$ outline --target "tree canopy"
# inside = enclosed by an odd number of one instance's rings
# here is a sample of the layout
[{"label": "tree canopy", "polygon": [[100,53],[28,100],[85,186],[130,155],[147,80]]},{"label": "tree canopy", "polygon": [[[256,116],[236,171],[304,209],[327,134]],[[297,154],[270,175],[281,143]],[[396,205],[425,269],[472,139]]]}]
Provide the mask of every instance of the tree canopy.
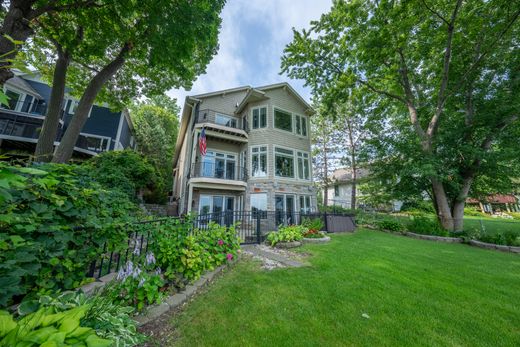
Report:
[{"label": "tree canopy", "polygon": [[422,188],[429,191],[440,221],[447,230],[461,230],[464,204],[472,187],[486,177],[500,177],[497,181],[511,183],[511,177],[518,176],[519,161],[518,150],[520,103],[520,49],[518,39],[520,35],[520,2],[500,0],[462,2],[449,2],[438,0],[398,2],[390,1],[339,1],[334,1],[331,11],[312,23],[310,30],[294,31],[294,40],[286,47],[282,62],[282,71],[295,78],[302,78],[326,104],[348,97],[353,91],[363,88],[374,94],[374,103],[387,104],[386,117],[380,117],[381,143],[377,152],[381,163],[397,169],[395,173],[422,181]]}]

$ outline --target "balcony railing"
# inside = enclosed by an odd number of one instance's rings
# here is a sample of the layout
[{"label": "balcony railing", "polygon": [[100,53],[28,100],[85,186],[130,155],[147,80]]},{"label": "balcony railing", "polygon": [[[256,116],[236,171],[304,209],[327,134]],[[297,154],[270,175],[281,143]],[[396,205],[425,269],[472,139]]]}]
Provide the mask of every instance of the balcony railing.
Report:
[{"label": "balcony railing", "polygon": [[194,178],[199,177],[215,178],[220,179],[232,180],[247,181],[247,172],[245,167],[236,166],[234,161],[221,162],[201,162],[193,164],[190,177]]},{"label": "balcony railing", "polygon": [[8,105],[0,105],[0,111],[25,113],[29,115],[44,116],[46,112],[47,105],[43,101],[35,100],[30,101],[24,100],[20,100],[16,101],[10,100]]},{"label": "balcony railing", "polygon": [[[34,142],[38,139],[43,123],[43,119],[35,118],[28,115],[5,113],[4,114],[0,108],[0,137],[16,140],[26,139],[30,142]],[[80,134],[76,143],[75,147],[97,153],[109,150],[111,138],[99,136],[91,136],[88,134]],[[63,131],[60,123],[60,127],[58,130],[56,141],[60,142]]]},{"label": "balcony railing", "polygon": [[220,125],[231,128],[243,130],[247,132],[248,128],[247,120],[243,118],[237,117],[220,112],[214,110],[206,109],[204,110],[200,110],[198,114],[196,123],[210,123]]}]

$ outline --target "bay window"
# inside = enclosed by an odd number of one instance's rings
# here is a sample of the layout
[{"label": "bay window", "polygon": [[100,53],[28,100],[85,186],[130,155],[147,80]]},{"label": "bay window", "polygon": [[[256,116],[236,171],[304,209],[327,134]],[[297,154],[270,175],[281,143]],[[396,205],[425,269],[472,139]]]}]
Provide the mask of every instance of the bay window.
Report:
[{"label": "bay window", "polygon": [[292,121],[292,116],[290,113],[282,111],[278,109],[274,109],[274,127],[278,129],[284,130],[290,132],[294,131],[293,130]]},{"label": "bay window", "polygon": [[310,178],[310,171],[309,154],[304,152],[297,152],[298,173],[298,178],[301,179],[309,180]]},{"label": "bay window", "polygon": [[252,124],[253,129],[264,128],[267,126],[267,108],[265,107],[260,107],[258,108],[254,108],[252,111]]}]

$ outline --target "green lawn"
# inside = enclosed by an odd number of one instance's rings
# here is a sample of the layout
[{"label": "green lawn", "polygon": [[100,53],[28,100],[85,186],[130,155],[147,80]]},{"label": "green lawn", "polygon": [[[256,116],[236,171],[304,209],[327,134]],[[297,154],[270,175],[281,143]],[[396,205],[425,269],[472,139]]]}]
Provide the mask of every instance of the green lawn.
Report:
[{"label": "green lawn", "polygon": [[215,283],[171,322],[175,346],[420,346],[520,346],[520,255],[489,251],[458,244],[448,244],[419,240],[372,231],[361,230],[353,234],[333,235],[330,244],[304,246],[301,250],[312,254],[308,259],[310,266],[301,268],[280,269],[269,272],[261,270],[255,261],[242,261]]}]

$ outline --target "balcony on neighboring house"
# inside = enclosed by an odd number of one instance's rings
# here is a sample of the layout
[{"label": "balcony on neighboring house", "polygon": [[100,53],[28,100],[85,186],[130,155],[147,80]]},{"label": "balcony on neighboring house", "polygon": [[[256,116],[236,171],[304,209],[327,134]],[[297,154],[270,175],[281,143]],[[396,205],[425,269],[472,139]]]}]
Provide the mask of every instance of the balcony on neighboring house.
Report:
[{"label": "balcony on neighboring house", "polygon": [[209,109],[203,109],[205,110],[200,110],[196,116],[195,127],[200,128],[204,127],[206,130],[206,135],[237,142],[247,142],[249,129],[248,128],[247,119]]},{"label": "balcony on neighboring house", "polygon": [[[46,104],[39,100],[35,99],[29,102],[25,101],[14,101],[10,102],[9,106],[4,105],[0,106],[0,139],[20,143],[36,143],[44,120],[46,109]],[[93,155],[109,150],[111,139],[110,137],[99,136],[91,134],[81,133],[76,143],[75,150],[86,154]],[[63,110],[60,119],[59,127],[55,144],[58,144],[64,132],[63,123]]]}]

